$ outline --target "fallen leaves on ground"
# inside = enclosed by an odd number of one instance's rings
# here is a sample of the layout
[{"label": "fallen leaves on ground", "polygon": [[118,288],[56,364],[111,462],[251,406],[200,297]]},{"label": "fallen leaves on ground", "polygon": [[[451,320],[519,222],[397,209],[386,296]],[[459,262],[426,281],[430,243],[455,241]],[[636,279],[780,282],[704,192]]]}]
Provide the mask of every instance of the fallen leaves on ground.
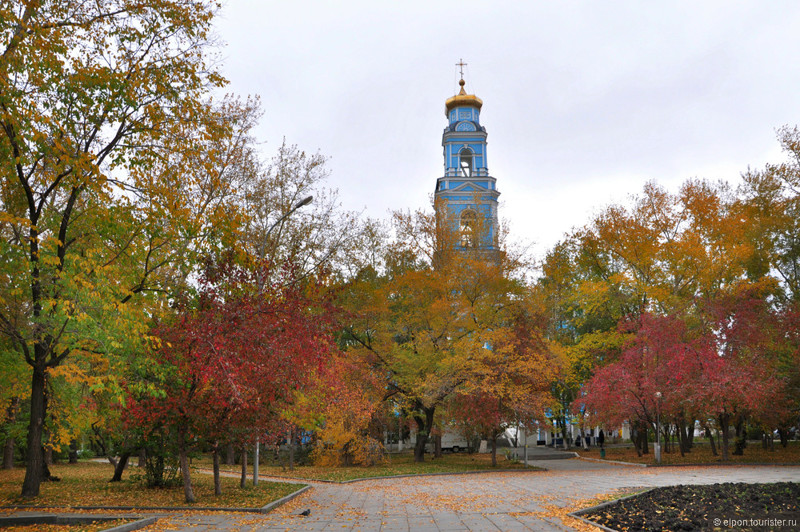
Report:
[{"label": "fallen leaves on ground", "polygon": [[101,521],[77,525],[35,524],[37,525],[14,526],[13,529],[16,532],[98,532],[121,525],[127,522],[126,520],[119,520],[115,521]]},{"label": "fallen leaves on ground", "polygon": [[10,470],[0,470],[0,505],[32,504],[38,506],[51,505],[55,507],[74,506],[106,506],[169,507],[181,506],[246,508],[261,507],[293,492],[302,487],[297,484],[262,482],[256,488],[250,484],[244,489],[240,488],[238,479],[222,477],[222,495],[215,497],[212,476],[204,473],[194,473],[192,478],[193,490],[197,500],[193,506],[185,503],[182,485],[166,488],[147,488],[143,481],[136,478],[141,471],[133,466],[127,469],[122,482],[108,482],[114,472],[110,465],[91,462],[50,466],[52,473],[61,478],[60,482],[42,482],[39,496],[33,499],[20,498],[21,487],[25,472],[21,469]]},{"label": "fallen leaves on ground", "polygon": [[[445,454],[440,459],[426,455],[425,462],[420,463],[414,462],[413,453],[390,454],[387,463],[368,467],[361,466],[341,467],[296,466],[292,472],[282,464],[263,464],[259,466],[259,473],[264,476],[305,479],[309,480],[342,481],[366,478],[402,475],[421,475],[435,473],[458,473],[470,471],[484,471],[512,469],[525,469],[520,462],[509,460],[500,454],[497,458],[498,466],[491,466],[491,454],[465,453]],[[211,468],[211,459],[207,457],[192,462],[195,466]],[[221,470],[233,473],[241,473],[241,466],[221,466]],[[252,466],[248,464],[248,472],[252,475]]]},{"label": "fallen leaves on ground", "polygon": [[[800,442],[789,442],[787,448],[783,448],[778,442],[774,444],[773,450],[763,449],[761,443],[749,442],[742,456],[736,456],[731,453],[729,463],[740,464],[755,463],[800,463]],[[714,456],[709,445],[703,442],[697,442],[691,450],[682,457],[676,445],[672,452],[662,452],[662,464],[722,464],[721,449],[717,448],[718,456]],[[655,456],[651,445],[650,452],[639,457],[635,449],[631,446],[624,447],[606,447],[605,460],[650,464],[655,463]],[[586,450],[578,448],[574,449],[581,457],[600,459],[600,451],[597,447]]]}]

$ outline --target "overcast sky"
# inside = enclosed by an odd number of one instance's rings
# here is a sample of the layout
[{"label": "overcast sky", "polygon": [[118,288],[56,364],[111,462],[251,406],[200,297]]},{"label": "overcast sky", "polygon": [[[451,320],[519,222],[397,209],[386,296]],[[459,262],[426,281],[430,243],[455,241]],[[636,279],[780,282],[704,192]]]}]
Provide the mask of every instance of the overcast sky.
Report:
[{"label": "overcast sky", "polygon": [[444,101],[458,91],[457,61],[466,61],[466,89],[484,100],[481,122],[488,132],[488,167],[501,193],[500,216],[509,221],[514,240],[533,241],[539,258],[572,227],[584,225],[595,211],[612,202],[623,202],[652,179],[674,190],[691,176],[736,182],[741,171],[782,159],[774,131],[783,124],[800,124],[800,1],[581,2],[529,1],[304,1],[228,0],[216,24],[218,37],[227,44],[220,53],[231,93],[261,95],[264,114],[256,134],[263,143],[264,156],[270,157],[283,140],[329,156],[330,186],[339,189],[344,208],[387,219],[389,210],[428,208],[436,180],[443,172],[441,137],[445,125]]}]

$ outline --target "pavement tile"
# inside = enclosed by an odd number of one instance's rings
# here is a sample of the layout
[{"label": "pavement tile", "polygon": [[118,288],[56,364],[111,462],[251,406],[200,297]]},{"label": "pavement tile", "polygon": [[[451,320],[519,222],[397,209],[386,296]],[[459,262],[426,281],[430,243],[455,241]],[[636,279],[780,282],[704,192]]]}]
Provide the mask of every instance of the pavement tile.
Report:
[{"label": "pavement tile", "polygon": [[498,513],[494,514],[489,514],[485,517],[499,530],[504,531],[527,531],[531,529],[525,524],[511,515],[504,513]]},{"label": "pavement tile", "polygon": [[435,527],[435,520],[431,516],[409,515],[408,518],[409,526],[420,526]]},{"label": "pavement tile", "polygon": [[541,518],[541,516],[523,514],[519,514],[514,517],[529,529],[535,532],[548,532],[569,530],[569,528],[562,526],[558,526],[550,522]]},{"label": "pavement tile", "polygon": [[489,532],[499,531],[500,530],[490,518],[481,514],[468,514],[464,515],[461,515],[461,520],[464,526],[465,526],[470,530],[479,530]]}]

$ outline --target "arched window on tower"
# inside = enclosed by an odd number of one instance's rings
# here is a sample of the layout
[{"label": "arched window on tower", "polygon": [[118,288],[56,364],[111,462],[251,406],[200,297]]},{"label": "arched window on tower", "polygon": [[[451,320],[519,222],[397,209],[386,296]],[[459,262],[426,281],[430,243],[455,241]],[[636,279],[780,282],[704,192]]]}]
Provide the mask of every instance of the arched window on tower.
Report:
[{"label": "arched window on tower", "polygon": [[474,211],[467,209],[462,212],[460,218],[460,226],[461,246],[465,248],[471,248],[477,245],[476,239],[477,221],[476,213]]},{"label": "arched window on tower", "polygon": [[467,148],[463,148],[459,153],[460,161],[460,169],[464,177],[472,177],[472,171],[473,155],[471,151]]}]

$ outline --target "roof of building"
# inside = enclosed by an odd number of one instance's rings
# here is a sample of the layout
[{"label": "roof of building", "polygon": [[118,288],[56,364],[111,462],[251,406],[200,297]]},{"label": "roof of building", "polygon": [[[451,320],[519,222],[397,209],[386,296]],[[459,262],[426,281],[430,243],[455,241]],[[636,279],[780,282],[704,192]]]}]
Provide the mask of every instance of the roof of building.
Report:
[{"label": "roof of building", "polygon": [[464,89],[465,81],[462,79],[458,82],[461,87],[460,92],[456,95],[446,100],[446,109],[445,114],[448,115],[449,111],[456,107],[463,106],[470,106],[475,107],[480,110],[483,103],[481,99],[474,95],[467,94]]}]

